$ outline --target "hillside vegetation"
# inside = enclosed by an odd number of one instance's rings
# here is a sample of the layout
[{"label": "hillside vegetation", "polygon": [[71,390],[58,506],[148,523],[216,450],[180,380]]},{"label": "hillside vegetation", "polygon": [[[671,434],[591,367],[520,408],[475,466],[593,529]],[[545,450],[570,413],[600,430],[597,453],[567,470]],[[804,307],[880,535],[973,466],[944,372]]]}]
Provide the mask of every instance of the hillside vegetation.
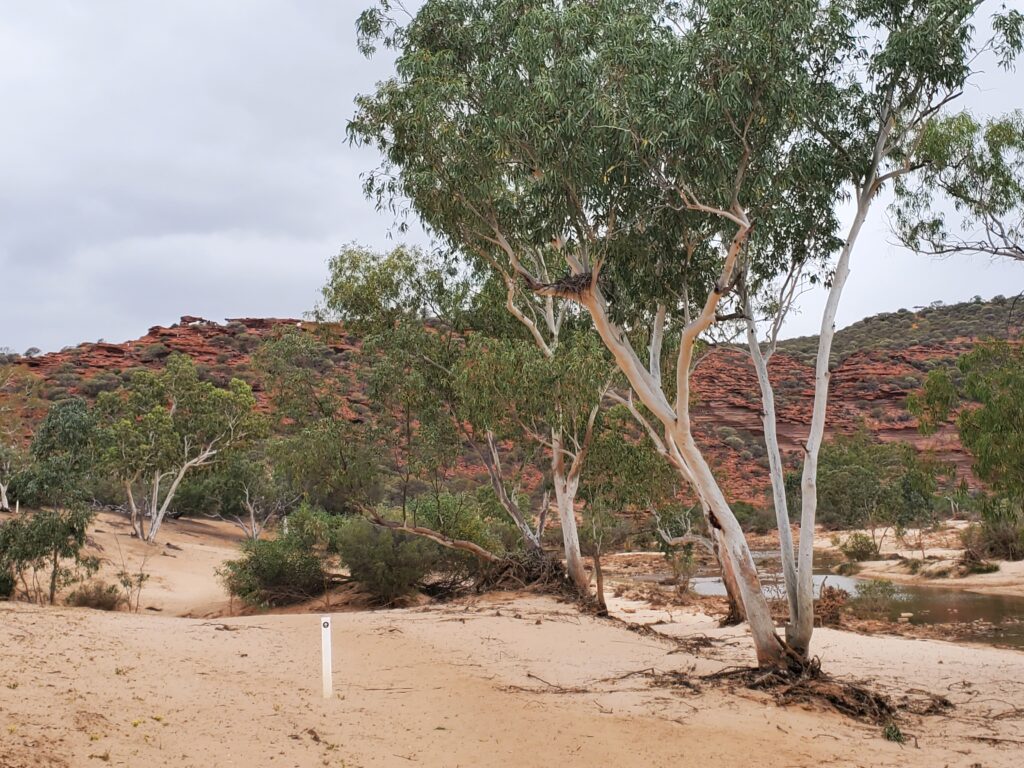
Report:
[{"label": "hillside vegetation", "polygon": [[[997,296],[987,302],[977,297],[968,302],[948,305],[939,302],[914,310],[900,309],[895,312],[882,313],[860,320],[837,332],[833,344],[832,363],[841,362],[854,353],[877,349],[896,350],[919,345],[940,345],[957,340],[1005,339],[1019,333],[1024,324],[1024,303],[1012,298]],[[817,335],[789,339],[780,343],[780,350],[804,362],[812,362],[817,349]]]},{"label": "hillside vegetation", "polygon": [[[925,439],[905,406],[906,396],[918,388],[929,370],[938,365],[950,365],[977,340],[1018,334],[1024,311],[1012,298],[991,299],[880,314],[860,321],[836,333],[829,430],[850,433],[862,428],[886,440],[899,439],[934,451],[968,475],[970,462],[951,428]],[[294,319],[241,318],[219,323],[187,315],[172,327],[153,326],[144,337],[122,343],[88,342],[56,352],[29,356],[10,353],[4,358],[15,375],[0,392],[0,407],[21,413],[20,426],[27,437],[50,403],[75,394],[91,399],[120,385],[139,369],[161,370],[170,354],[180,352],[194,360],[199,376],[221,387],[234,376],[251,383],[260,410],[270,411],[270,398],[253,367],[253,356],[265,341],[296,325],[314,333],[318,325]],[[694,379],[697,433],[725,477],[724,485],[732,499],[760,506],[766,502],[767,461],[763,447],[754,373],[744,349],[725,346],[713,349],[700,361]],[[770,369],[778,394],[782,449],[793,465],[798,461],[800,436],[809,417],[815,336],[783,341]],[[352,423],[373,418],[366,373],[359,362],[362,340],[335,328],[330,341],[330,356],[344,414]],[[485,474],[477,456],[467,454],[454,470],[473,486]]]}]

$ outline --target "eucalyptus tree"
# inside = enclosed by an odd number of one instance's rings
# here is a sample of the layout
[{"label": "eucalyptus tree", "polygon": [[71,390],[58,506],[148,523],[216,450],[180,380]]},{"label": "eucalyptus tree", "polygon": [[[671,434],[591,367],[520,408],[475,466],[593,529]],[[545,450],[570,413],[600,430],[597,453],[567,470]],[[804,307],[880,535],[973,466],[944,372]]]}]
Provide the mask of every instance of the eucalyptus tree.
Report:
[{"label": "eucalyptus tree", "polygon": [[957,361],[957,376],[947,369],[937,368],[930,372],[923,389],[909,399],[909,408],[918,417],[921,432],[931,434],[948,419],[955,418],[961,442],[971,455],[975,474],[997,491],[1020,505],[1024,500],[1024,348],[1005,342],[992,342],[979,346]]},{"label": "eucalyptus tree", "polygon": [[[398,26],[383,7],[363,14],[364,49],[378,41],[397,49],[396,76],[362,99],[349,129],[354,140],[376,144],[385,158],[381,170],[367,177],[367,191],[385,206],[407,200],[426,226],[505,280],[511,293],[572,302],[584,309],[633,390],[624,401],[667,459],[698,494],[727,579],[734,583],[762,665],[806,662],[813,619],[811,570],[817,453],[824,425],[832,328],[852,250],[872,201],[883,184],[914,169],[910,153],[918,128],[944,106],[970,74],[972,2],[774,2],[613,0],[578,2],[490,0],[427,1],[408,23]],[[785,540],[791,616],[786,642],[777,637],[743,533],[692,431],[690,374],[700,338],[723,321],[743,319],[770,302],[775,289],[787,304],[786,276],[807,272],[829,285],[816,370],[814,407],[804,469],[799,566]],[[852,190],[858,208],[840,248],[835,205]],[[776,493],[780,529],[789,534],[783,494]],[[672,348],[675,360],[662,362],[663,350]]]},{"label": "eucalyptus tree", "polygon": [[[53,604],[60,589],[97,569],[96,558],[82,556],[82,551],[92,514],[87,506],[90,473],[94,465],[96,426],[94,417],[85,400],[74,398],[53,403],[36,429],[30,447],[31,464],[19,479],[19,486],[38,511],[23,511],[0,526],[0,571],[6,571],[20,586],[27,597]],[[39,581],[45,576],[45,586]]]},{"label": "eucalyptus tree", "polygon": [[[980,52],[995,48],[1001,64],[1008,67],[1020,49],[1023,17],[1016,11],[995,13],[992,38],[978,40],[974,27],[984,3],[919,0],[907,3],[865,2],[845,8],[840,4],[828,6],[843,17],[833,30],[847,39],[827,69],[813,68],[807,78],[819,108],[807,112],[806,131],[826,148],[830,180],[854,205],[852,222],[838,243],[827,242],[836,228],[810,216],[751,243],[773,257],[784,256],[784,268],[773,274],[750,272],[736,302],[746,321],[748,344],[761,389],[762,415],[790,612],[786,635],[789,645],[805,654],[813,629],[813,529],[818,507],[818,464],[825,431],[831,352],[836,314],[863,224],[882,190],[893,185],[898,197],[896,224],[904,240],[920,248],[949,238],[942,214],[928,213],[934,188],[945,190],[964,214],[965,228],[982,222],[989,233],[1010,234],[997,220],[1016,206],[1019,219],[1020,186],[1013,178],[1015,161],[1019,180],[1020,118],[1016,115],[991,123],[984,142],[978,140],[979,127],[967,116],[947,114],[976,72],[974,66]],[[828,290],[819,333],[811,423],[804,446],[801,484],[799,553],[794,557],[781,453],[778,446],[775,403],[767,367],[785,317],[807,282],[824,282]],[[800,204],[808,190],[797,188],[795,211],[813,212],[815,207]],[[768,318],[765,340],[758,339],[756,317]],[[834,263],[822,261],[814,255],[833,251],[839,252]],[[759,259],[749,259],[753,271]]]},{"label": "eucalyptus tree", "polygon": [[371,426],[351,411],[345,396],[354,386],[346,369],[338,364],[335,353],[318,334],[306,329],[288,328],[264,342],[253,358],[255,367],[260,373],[264,389],[269,395],[275,416],[272,434],[264,446],[265,460],[272,469],[273,480],[268,484],[286,499],[298,496],[309,504],[335,513],[356,512],[362,505],[376,501],[380,492],[380,455]]},{"label": "eucalyptus tree", "polygon": [[[321,315],[342,321],[345,328],[361,335],[373,368],[371,392],[384,416],[398,417],[393,430],[407,455],[401,464],[429,481],[436,491],[467,449],[475,451],[486,468],[497,501],[514,522],[527,548],[539,552],[550,496],[544,492],[536,516],[523,508],[519,482],[523,473],[543,451],[560,521],[568,573],[579,591],[587,590],[588,578],[582,564],[574,510],[579,483],[609,371],[600,351],[580,337],[570,309],[549,298],[537,303],[532,296],[517,297],[516,286],[474,273],[473,265],[413,249],[398,248],[385,255],[350,246],[331,261],[331,276],[324,289]],[[505,308],[511,304],[523,319],[509,324]],[[551,325],[543,328],[528,317],[550,316]]]},{"label": "eucalyptus tree", "polygon": [[[200,379],[194,364],[183,354],[169,356],[163,371],[138,371],[124,388],[99,395],[95,408],[98,425],[97,449],[100,465],[123,486],[134,535],[153,543],[182,482],[189,473],[211,464],[220,453],[240,445],[258,435],[262,427],[255,409],[255,399],[248,384],[235,378],[224,390]],[[140,511],[134,494],[139,483],[146,485],[145,511]],[[148,531],[143,530],[143,515],[149,519]]]},{"label": "eucalyptus tree", "polygon": [[[485,1],[457,3],[427,2],[406,27],[388,27],[379,13],[364,16],[364,32],[378,32],[399,51],[396,76],[362,99],[350,129],[355,139],[375,143],[385,156],[385,168],[367,179],[367,189],[384,203],[407,197],[426,225],[503,279],[510,295],[509,308],[539,334],[543,327],[519,310],[519,296],[583,308],[633,391],[624,401],[662,454],[699,494],[728,582],[734,584],[750,624],[761,664],[782,664],[783,653],[743,533],[692,431],[690,373],[699,338],[718,321],[722,297],[735,293],[756,213],[785,220],[785,192],[799,181],[819,190],[815,143],[795,141],[809,98],[805,81],[818,26],[813,3],[782,8],[773,3],[666,4],[643,0],[604,0],[576,3]],[[646,360],[635,351],[639,339],[647,339]],[[664,348],[675,350],[675,360],[662,363]],[[830,187],[813,199],[829,199]]]},{"label": "eucalyptus tree", "polygon": [[940,256],[977,253],[1024,261],[1024,112],[1019,110],[1010,114],[982,121],[966,112],[939,117],[929,122],[921,132],[918,153],[924,166],[918,174],[898,185],[894,208],[897,233],[904,244],[916,251]]}]

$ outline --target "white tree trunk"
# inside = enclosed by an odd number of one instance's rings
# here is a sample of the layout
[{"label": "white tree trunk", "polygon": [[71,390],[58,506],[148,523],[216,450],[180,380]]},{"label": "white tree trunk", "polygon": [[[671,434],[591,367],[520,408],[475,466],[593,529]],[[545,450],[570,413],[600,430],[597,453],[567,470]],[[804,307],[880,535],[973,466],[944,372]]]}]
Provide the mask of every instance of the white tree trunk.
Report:
[{"label": "white tree trunk", "polygon": [[738,592],[744,617],[749,624],[759,665],[765,667],[780,666],[783,662],[782,646],[775,631],[775,626],[744,534],[703,456],[691,436],[682,436],[679,447],[691,470],[697,491],[709,508],[708,521],[711,529],[717,532],[729,557],[720,559],[723,571],[730,573]]},{"label": "white tree trunk", "polygon": [[130,524],[132,532],[132,536],[137,538],[142,539],[144,534],[139,512],[133,493],[133,481],[127,479],[124,483],[127,501],[129,506]]},{"label": "white tree trunk", "polygon": [[762,400],[762,421],[765,442],[769,463],[769,470],[778,530],[780,538],[780,552],[790,614],[790,627],[796,622],[800,609],[797,584],[797,566],[786,496],[784,470],[778,439],[774,392],[769,377],[766,357],[762,354],[748,301],[747,309],[747,335],[751,356],[758,379]]},{"label": "white tree trunk", "polygon": [[589,590],[589,579],[585,570],[579,542],[578,530],[575,515],[575,501],[577,481],[568,481],[563,477],[555,476],[554,481],[556,502],[562,533],[566,564],[566,569],[570,579],[581,594],[587,594]]},{"label": "white tree trunk", "polygon": [[483,458],[494,491],[501,506],[512,519],[524,540],[531,549],[540,550],[540,530],[535,532],[530,526],[516,501],[510,497],[505,487],[503,472],[494,434],[488,430],[487,435],[488,455]]},{"label": "white tree trunk", "polygon": [[8,496],[8,491],[9,483],[0,483],[0,511],[9,512],[10,508]]},{"label": "white tree trunk", "polygon": [[[158,495],[154,494],[152,502],[152,513],[149,530],[145,540],[149,543],[154,543],[157,535],[179,485],[190,465],[186,463],[177,473],[161,504]],[[159,483],[156,483],[155,490],[159,491]]]},{"label": "white tree trunk", "polygon": [[850,255],[867,215],[875,191],[873,171],[858,198],[858,209],[837,263],[822,319],[815,368],[814,397],[811,422],[806,443],[801,485],[801,516],[798,567],[798,607],[797,620],[791,623],[788,633],[788,641],[799,653],[806,654],[813,631],[814,614],[813,575],[813,549],[817,502],[817,474],[819,454],[824,434],[830,378],[830,358],[835,329],[835,321],[842,292],[850,272]]},{"label": "white tree trunk", "polygon": [[701,333],[713,324],[723,288],[732,278],[739,254],[749,234],[749,225],[740,222],[726,258],[720,276],[699,316],[687,325],[682,334],[676,373],[677,381],[675,406],[669,403],[659,382],[639,359],[624,333],[610,320],[603,297],[595,284],[582,299],[600,336],[641,401],[661,423],[681,457],[681,463],[675,464],[680,473],[694,488],[706,508],[708,524],[715,532],[728,556],[720,559],[725,579],[735,582],[742,609],[750,626],[759,667],[783,667],[785,660],[783,644],[777,634],[745,536],[692,435],[689,410],[689,378],[694,344]]}]

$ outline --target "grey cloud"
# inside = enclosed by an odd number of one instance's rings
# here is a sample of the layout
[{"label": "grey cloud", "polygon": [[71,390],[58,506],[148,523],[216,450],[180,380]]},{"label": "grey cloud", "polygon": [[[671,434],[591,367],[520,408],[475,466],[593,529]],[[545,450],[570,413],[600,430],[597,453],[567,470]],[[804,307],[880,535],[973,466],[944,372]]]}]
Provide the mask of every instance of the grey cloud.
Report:
[{"label": "grey cloud", "polygon": [[[344,133],[354,96],[388,75],[390,64],[382,56],[368,62],[355,49],[354,21],[369,0],[180,0],[146,4],[132,0],[0,2],[0,249],[0,346],[57,348],[84,340],[129,338],[186,313],[216,318],[239,315],[297,315],[312,307],[325,274],[324,262],[346,241],[385,247],[392,222],[362,197],[359,175],[377,163],[374,151],[347,146]],[[1022,266],[963,260],[935,263],[892,247],[882,209],[878,209],[866,228],[840,314],[841,325],[875,312],[1019,290]],[[983,113],[1023,106],[1013,78],[992,69],[964,101]],[[823,296],[812,293],[786,329],[791,335],[816,332]]]}]

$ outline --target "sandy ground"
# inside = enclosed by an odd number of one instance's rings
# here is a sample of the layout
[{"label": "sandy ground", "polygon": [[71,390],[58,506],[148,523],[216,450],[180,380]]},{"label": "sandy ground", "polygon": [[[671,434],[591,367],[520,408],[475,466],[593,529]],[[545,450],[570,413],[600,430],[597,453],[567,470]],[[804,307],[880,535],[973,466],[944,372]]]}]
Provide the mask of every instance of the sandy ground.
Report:
[{"label": "sandy ground", "polygon": [[[973,592],[1004,595],[1024,596],[1024,561],[1011,562],[999,561],[1000,571],[984,574],[974,574],[962,577],[934,578],[909,573],[904,565],[897,561],[868,561],[860,564],[856,574],[859,578],[888,580],[895,583],[908,584],[951,589],[961,589]],[[938,551],[926,550],[930,556],[943,557],[944,553]]]},{"label": "sandy ground", "polygon": [[[654,683],[651,673],[676,672],[689,678],[752,661],[749,639],[743,629],[719,629],[710,618],[683,608],[668,612],[627,600],[611,599],[612,612],[631,622],[653,623],[670,636],[712,638],[713,647],[687,653],[668,639],[631,632],[620,622],[580,615],[574,607],[548,598],[509,594],[394,611],[355,611],[334,613],[334,697],[320,697],[320,628],[316,613],[210,619],[226,605],[212,572],[235,548],[234,534],[226,527],[192,522],[170,524],[162,547],[146,561],[152,575],[141,604],[162,609],[133,615],[0,602],[0,767],[47,766],[409,766],[688,766],[765,764],[776,766],[1017,766],[1024,746],[1024,652],[820,629],[814,647],[829,673],[872,681],[895,697],[919,689],[947,696],[958,705],[950,715],[907,719],[900,724],[910,739],[904,747],[884,740],[878,726],[860,724],[832,712],[778,706],[764,694],[703,684],[701,692]],[[95,540],[107,553],[145,545],[121,539],[114,518],[100,520]]]},{"label": "sandy ground", "polygon": [[160,530],[156,544],[150,545],[131,537],[131,526],[125,517],[111,513],[99,513],[90,534],[87,553],[101,558],[101,568],[96,577],[117,584],[117,573],[123,569],[136,574],[140,568],[149,576],[142,593],[141,606],[143,611],[198,617],[220,615],[231,610],[231,603],[216,576],[216,571],[227,560],[237,557],[240,543],[244,537],[240,529],[232,524],[218,520],[181,519],[167,521]]},{"label": "sandy ground", "polygon": [[177,766],[407,766],[689,766],[746,764],[757,754],[780,766],[867,766],[1018,765],[1024,738],[1024,653],[820,631],[816,646],[830,672],[871,678],[894,692],[923,688],[948,695],[959,705],[953,716],[908,720],[902,728],[914,738],[904,747],[883,740],[877,727],[860,725],[833,713],[778,707],[761,694],[710,689],[699,694],[651,685],[642,670],[703,673],[750,659],[745,635],[716,629],[703,617],[681,614],[667,630],[684,636],[702,632],[725,642],[699,656],[680,652],[661,638],[638,636],[613,623],[580,616],[570,607],[540,598],[501,599],[402,611],[345,613],[335,616],[335,697],[324,701],[319,692],[319,626],[316,616],[266,616],[216,621],[0,605],[0,640],[5,650],[0,666],[0,766],[156,765]]}]

